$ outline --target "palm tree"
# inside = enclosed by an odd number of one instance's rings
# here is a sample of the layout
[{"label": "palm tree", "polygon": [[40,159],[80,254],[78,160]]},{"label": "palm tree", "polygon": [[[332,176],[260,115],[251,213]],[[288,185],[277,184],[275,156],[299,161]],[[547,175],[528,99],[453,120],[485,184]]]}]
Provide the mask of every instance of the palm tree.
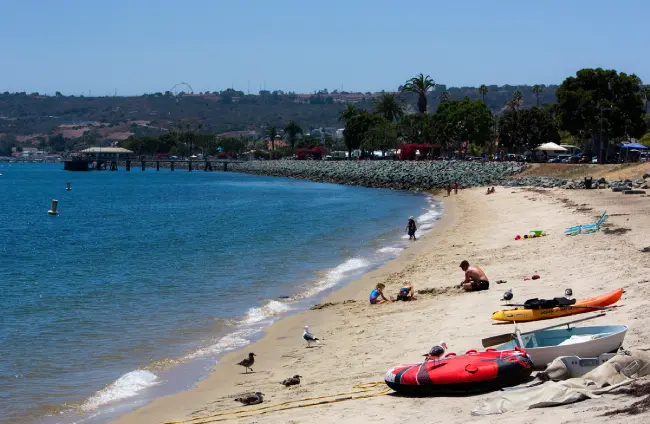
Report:
[{"label": "palm tree", "polygon": [[272,149],[271,158],[273,159],[275,156],[275,140],[278,134],[277,128],[274,126],[270,126],[272,127],[267,128],[266,134],[269,138],[271,141]]},{"label": "palm tree", "polygon": [[344,110],[339,114],[339,121],[345,123],[349,122],[349,120],[360,112],[360,109],[356,108],[356,106],[352,104],[348,104]]},{"label": "palm tree", "polygon": [[537,84],[536,84],[532,87],[532,91],[536,96],[536,103],[539,108],[539,95],[544,91],[543,87]]},{"label": "palm tree", "polygon": [[404,107],[402,102],[396,94],[387,93],[378,98],[373,103],[374,112],[382,116],[387,120],[391,122],[398,120],[404,115]]},{"label": "palm tree", "polygon": [[482,96],[483,103],[485,103],[485,96],[487,95],[488,91],[488,87],[484,84],[482,84],[478,89],[479,94]]},{"label": "palm tree", "polygon": [[447,102],[451,100],[451,95],[448,91],[444,91],[439,95],[440,103],[442,103]]},{"label": "palm tree", "polygon": [[358,147],[358,135],[354,133],[354,128],[351,124],[351,121],[357,116],[363,113],[364,110],[356,108],[356,106],[352,104],[348,104],[346,108],[339,114],[339,120],[345,124],[345,128],[343,132],[344,140],[349,153],[348,158],[350,161],[352,158],[352,154],[353,148]]},{"label": "palm tree", "polygon": [[429,75],[425,77],[422,73],[417,76],[408,80],[402,88],[401,92],[407,92],[416,93],[418,96],[418,108],[420,113],[426,113],[427,109],[427,100],[426,95],[429,90],[435,88],[435,82],[431,79]]},{"label": "palm tree", "polygon": [[293,119],[287,122],[284,128],[284,132],[287,136],[288,141],[290,142],[293,156],[295,154],[295,144],[297,139],[297,135],[303,133],[302,129]]},{"label": "palm tree", "polygon": [[523,99],[523,95],[519,89],[518,89],[513,92],[513,93],[510,100],[509,100],[507,104],[514,110],[518,110],[520,106]]},{"label": "palm tree", "polygon": [[193,143],[196,137],[196,134],[203,128],[203,124],[199,123],[195,125],[189,122],[179,122],[176,126],[169,129],[170,135],[178,142],[183,142],[186,146],[189,145],[189,153],[188,157],[192,157],[193,147]]}]

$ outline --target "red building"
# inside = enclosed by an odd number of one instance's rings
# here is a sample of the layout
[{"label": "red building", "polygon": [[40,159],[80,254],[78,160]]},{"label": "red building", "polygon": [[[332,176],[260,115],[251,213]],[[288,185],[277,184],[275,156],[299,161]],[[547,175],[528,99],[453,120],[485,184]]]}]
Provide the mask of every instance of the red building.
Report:
[{"label": "red building", "polygon": [[310,159],[319,160],[323,158],[326,154],[325,148],[318,147],[306,148],[301,148],[296,150],[296,156],[298,160],[303,160]]},{"label": "red building", "polygon": [[441,148],[441,146],[437,144],[423,143],[409,143],[398,146],[399,152],[399,160],[407,160],[428,159],[426,158],[432,159],[439,156]]}]

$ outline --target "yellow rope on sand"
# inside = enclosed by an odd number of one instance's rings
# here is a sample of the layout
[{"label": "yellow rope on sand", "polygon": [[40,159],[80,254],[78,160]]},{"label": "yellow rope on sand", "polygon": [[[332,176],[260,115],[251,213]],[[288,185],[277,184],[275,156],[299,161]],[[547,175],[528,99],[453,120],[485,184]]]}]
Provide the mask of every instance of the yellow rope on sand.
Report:
[{"label": "yellow rope on sand", "polygon": [[[331,395],[327,395],[283,402],[254,409],[243,409],[232,411],[227,411],[209,415],[178,421],[166,422],[162,424],[203,424],[238,419],[275,412],[293,409],[359,399],[381,396],[391,391],[391,389],[385,389],[374,393],[370,393],[374,387],[386,385],[383,381],[381,382],[362,383],[353,386],[354,389],[360,389],[355,391],[339,393]],[[296,403],[313,401],[318,399],[319,401],[305,404],[291,405]],[[334,397],[338,398],[327,400],[320,400]]]}]

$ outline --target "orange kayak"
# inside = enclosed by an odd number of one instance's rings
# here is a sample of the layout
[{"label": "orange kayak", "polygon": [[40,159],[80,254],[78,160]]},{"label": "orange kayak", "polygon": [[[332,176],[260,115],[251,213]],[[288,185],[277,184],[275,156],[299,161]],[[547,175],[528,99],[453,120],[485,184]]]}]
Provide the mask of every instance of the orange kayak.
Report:
[{"label": "orange kayak", "polygon": [[498,321],[515,321],[519,322],[543,320],[583,313],[597,311],[597,309],[589,308],[579,308],[582,306],[586,307],[591,306],[605,307],[613,304],[619,301],[623,293],[623,288],[594,297],[577,301],[577,302],[569,307],[562,306],[544,309],[528,309],[521,307],[513,309],[497,311],[493,314],[491,318]]}]

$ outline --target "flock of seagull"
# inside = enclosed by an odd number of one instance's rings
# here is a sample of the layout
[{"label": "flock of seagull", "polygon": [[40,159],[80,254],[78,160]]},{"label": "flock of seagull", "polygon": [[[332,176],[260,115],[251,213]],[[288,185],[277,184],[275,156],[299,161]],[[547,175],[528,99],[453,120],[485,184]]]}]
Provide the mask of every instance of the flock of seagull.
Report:
[{"label": "flock of seagull", "polygon": [[[442,341],[437,345],[433,346],[428,353],[424,354],[425,361],[435,361],[443,357],[448,348],[446,342]],[[253,405],[262,403],[264,394],[260,392],[251,393],[245,394],[234,400],[246,405]],[[311,348],[313,343],[320,343],[320,339],[310,332],[308,326],[304,326],[303,338],[307,343],[307,348]],[[249,353],[248,357],[237,364],[245,368],[245,374],[249,371],[253,372],[252,365],[255,363],[255,353]],[[280,383],[286,387],[297,385],[301,383],[301,376],[296,374],[293,377],[287,378]],[[512,287],[504,293],[502,301],[510,301],[514,298]],[[570,299],[573,294],[572,290],[569,288],[565,290],[565,296]]]},{"label": "flock of seagull", "polygon": [[[255,392],[253,393],[246,393],[235,399],[235,401],[242,403],[244,405],[254,405],[262,403],[263,401],[264,394],[260,392]],[[442,357],[448,349],[447,342],[441,341],[439,345],[433,346],[427,354],[422,355],[426,357],[426,361],[434,361]],[[310,332],[308,326],[304,326],[303,338],[307,343],[307,348],[311,348],[313,343],[320,343],[320,339]],[[251,352],[248,357],[236,364],[245,368],[245,374],[247,374],[249,370],[253,372],[252,366],[255,364],[255,354]],[[300,384],[302,376],[297,374],[292,377],[284,379],[280,384],[288,387]]]},{"label": "flock of seagull", "polygon": [[[254,405],[262,403],[264,394],[260,392],[256,392],[252,393],[246,393],[235,399],[235,401],[242,403],[244,405]],[[249,371],[254,372],[252,368],[255,362],[255,358],[256,354],[251,352],[248,357],[236,364],[245,368],[245,373],[246,375]],[[311,348],[313,343],[320,343],[320,339],[309,332],[308,326],[304,326],[303,338],[307,343],[307,348]],[[292,377],[284,379],[281,384],[288,387],[300,384],[302,376],[297,374]]]}]

